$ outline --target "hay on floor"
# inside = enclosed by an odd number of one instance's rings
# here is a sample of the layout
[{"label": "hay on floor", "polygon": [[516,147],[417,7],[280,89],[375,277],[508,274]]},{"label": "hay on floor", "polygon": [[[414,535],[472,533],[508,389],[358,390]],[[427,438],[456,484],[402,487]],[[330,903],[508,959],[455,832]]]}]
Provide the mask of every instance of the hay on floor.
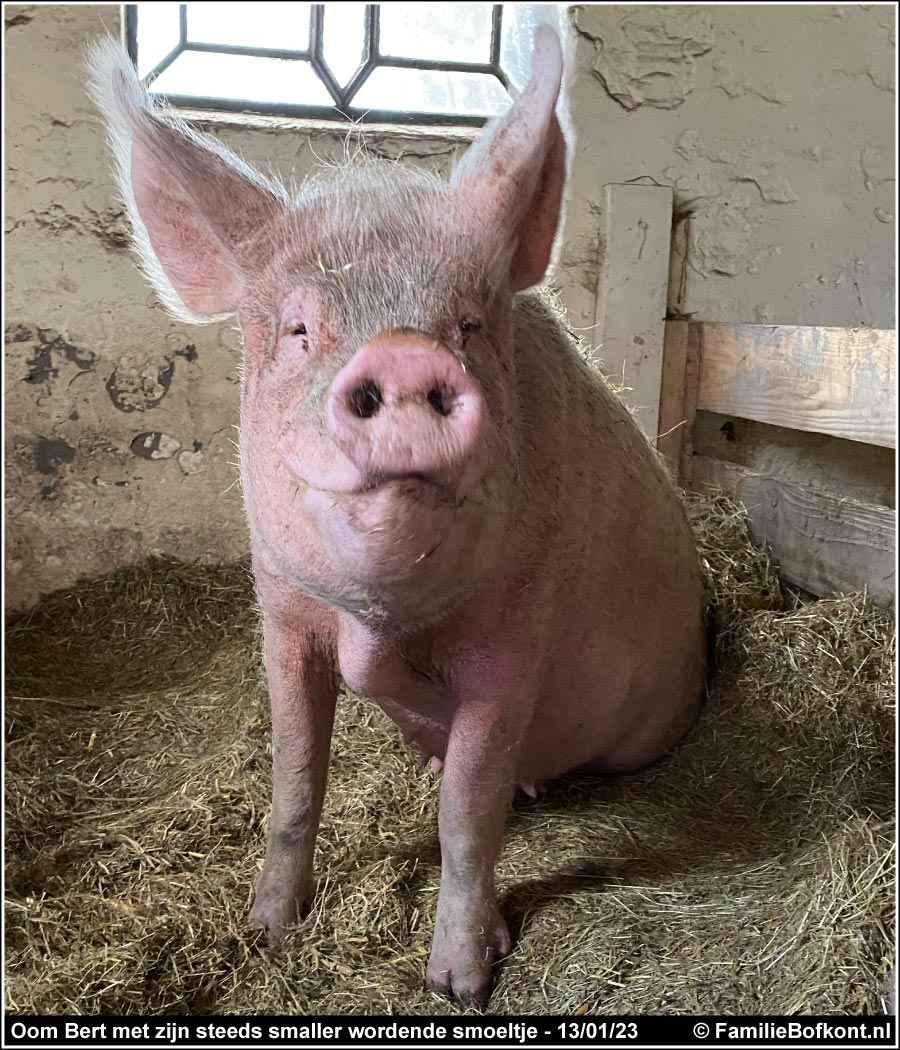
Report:
[{"label": "hay on floor", "polygon": [[[318,855],[317,904],[280,955],[270,953],[244,921],[262,858],[270,779],[268,712],[251,583],[245,566],[207,569],[156,560],[56,596],[8,628],[7,863],[7,1010],[25,1013],[441,1013],[457,1009],[421,990],[439,878],[437,787],[375,706],[347,696],[341,701]],[[491,1012],[723,1013],[880,1012],[893,935],[893,624],[858,597],[816,602],[783,589],[767,558],[749,544],[742,514],[727,501],[698,501],[691,507],[718,615],[720,668],[702,721],[669,759],[643,772],[615,779],[569,777],[536,802],[516,798],[498,871],[502,906],[517,943],[498,972]]]}]

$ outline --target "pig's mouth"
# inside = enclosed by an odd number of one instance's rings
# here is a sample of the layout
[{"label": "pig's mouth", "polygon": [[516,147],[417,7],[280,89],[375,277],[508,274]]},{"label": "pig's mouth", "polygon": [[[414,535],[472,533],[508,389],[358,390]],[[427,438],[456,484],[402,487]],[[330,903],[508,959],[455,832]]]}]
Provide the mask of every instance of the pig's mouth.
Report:
[{"label": "pig's mouth", "polygon": [[463,462],[449,461],[428,471],[402,470],[381,470],[359,466],[343,453],[316,423],[290,427],[282,436],[278,445],[282,460],[309,494],[318,493],[342,502],[349,498],[364,498],[381,494],[391,494],[397,498],[419,500],[426,498],[449,507],[458,505],[464,498],[465,492],[477,483],[480,470],[475,456]]},{"label": "pig's mouth", "polygon": [[502,478],[492,428],[467,456],[428,462],[426,469],[386,469],[380,464],[355,463],[330,440],[319,418],[288,424],[277,441],[280,461],[276,468],[291,485],[290,508],[271,546],[290,545],[296,532],[297,547],[291,570],[307,591],[348,612],[385,617],[396,623],[417,622],[437,616],[462,600],[470,585],[473,566],[479,566],[504,529],[506,514],[497,497]]},{"label": "pig's mouth", "polygon": [[486,442],[491,429],[487,404],[479,383],[447,345],[426,333],[404,329],[384,332],[370,339],[331,381],[321,406],[305,406],[287,425],[278,442],[278,450],[287,467],[312,490],[364,499],[383,499],[387,493],[403,499],[419,490],[433,490],[444,500],[473,486],[485,465]]},{"label": "pig's mouth", "polygon": [[346,517],[354,522],[378,514],[383,514],[394,528],[402,529],[407,513],[444,513],[459,509],[469,500],[469,495],[461,493],[457,487],[421,474],[410,474],[383,478],[367,478],[354,488],[338,489],[307,484],[305,488],[305,501],[307,505],[328,506],[333,514]]},{"label": "pig's mouth", "polygon": [[375,455],[351,457],[333,440],[320,416],[288,426],[278,443],[281,459],[297,485],[297,507],[301,501],[331,566],[370,597],[374,605],[398,611],[414,596],[422,603],[428,594],[435,608],[442,607],[462,585],[461,567],[471,560],[471,551],[480,545],[484,524],[475,507],[490,484],[490,452],[483,429],[471,448],[459,448],[451,431],[445,437],[440,430],[430,441],[420,441],[409,434],[413,427],[391,429],[384,443],[373,447]]},{"label": "pig's mouth", "polygon": [[353,483],[337,484],[316,482],[316,480],[300,481],[301,490],[310,498],[331,500],[336,511],[360,505],[373,498],[428,505],[437,508],[458,508],[468,499],[454,479],[437,477],[419,473],[409,473],[387,476],[361,476]]},{"label": "pig's mouth", "polygon": [[374,477],[362,481],[358,487],[350,490],[323,490],[340,499],[363,498],[381,493],[391,493],[394,497],[419,502],[426,500],[436,505],[457,506],[462,502],[453,487],[435,478],[416,473],[386,477]]},{"label": "pig's mouth", "polygon": [[325,552],[332,562],[365,587],[375,587],[378,593],[386,596],[395,586],[422,585],[427,578],[433,582],[449,573],[458,575],[458,568],[473,530],[467,527],[466,499],[453,489],[420,475],[405,475],[388,479],[370,479],[355,491],[335,491],[308,486],[304,495],[304,504],[320,537]]}]

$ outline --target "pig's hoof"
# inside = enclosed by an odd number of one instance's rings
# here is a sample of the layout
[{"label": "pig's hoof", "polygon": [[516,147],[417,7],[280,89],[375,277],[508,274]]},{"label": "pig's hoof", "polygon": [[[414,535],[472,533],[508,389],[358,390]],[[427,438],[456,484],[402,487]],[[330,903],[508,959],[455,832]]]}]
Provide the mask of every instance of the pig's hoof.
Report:
[{"label": "pig's hoof", "polygon": [[308,913],[313,897],[313,888],[304,886],[292,886],[267,877],[265,867],[257,882],[254,901],[247,920],[250,924],[265,931],[267,943],[270,948],[276,949],[282,946],[289,927],[297,923]]},{"label": "pig's hoof", "polygon": [[546,782],[523,782],[518,785],[519,789],[531,800],[536,800],[542,797],[546,794]]},{"label": "pig's hoof", "polygon": [[511,944],[506,922],[496,913],[488,929],[467,927],[454,930],[436,931],[434,944],[426,973],[426,985],[429,990],[444,997],[456,1000],[462,1007],[484,1009],[490,997],[494,963],[510,951]]},{"label": "pig's hoof", "polygon": [[255,901],[247,919],[250,924],[265,931],[267,944],[271,948],[276,949],[282,946],[289,928],[301,920],[308,911],[311,901],[301,899],[281,900],[269,900]]}]

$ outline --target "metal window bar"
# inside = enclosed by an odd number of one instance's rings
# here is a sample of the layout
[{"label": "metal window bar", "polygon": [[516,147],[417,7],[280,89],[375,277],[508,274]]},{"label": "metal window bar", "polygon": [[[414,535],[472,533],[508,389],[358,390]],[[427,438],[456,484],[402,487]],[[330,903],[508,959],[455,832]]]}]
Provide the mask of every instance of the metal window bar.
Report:
[{"label": "metal window bar", "polygon": [[[165,96],[172,105],[184,107],[330,120],[343,122],[482,126],[489,117],[484,116],[408,111],[362,109],[353,106],[352,100],[374,70],[380,67],[408,68],[427,71],[460,72],[493,75],[508,91],[509,79],[501,66],[500,55],[503,11],[502,4],[493,4],[489,63],[473,63],[385,56],[380,53],[380,13],[378,4],[367,4],[365,8],[365,37],[362,62],[344,89],[336,82],[324,58],[323,47],[325,4],[312,4],[310,15],[310,45],[308,49],[277,49],[196,42],[188,38],[187,4],[179,4],[179,43],[142,80],[147,87],[184,52],[194,51],[308,62],[333,99],[333,106],[307,105],[172,94]],[[125,22],[127,48],[132,61],[137,62],[137,5],[126,5]]]}]

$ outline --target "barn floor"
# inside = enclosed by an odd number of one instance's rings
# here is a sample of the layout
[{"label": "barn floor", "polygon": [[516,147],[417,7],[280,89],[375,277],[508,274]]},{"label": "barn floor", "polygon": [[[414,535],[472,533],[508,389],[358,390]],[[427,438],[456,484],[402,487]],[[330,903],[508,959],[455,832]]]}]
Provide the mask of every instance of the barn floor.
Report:
[{"label": "barn floor", "polygon": [[[421,990],[440,872],[436,824],[438,788],[376,708],[347,696],[340,707],[318,857],[317,905],[279,956],[270,953],[245,922],[254,877],[262,862],[270,776],[268,713],[250,580],[245,566],[209,569],[156,560],[55,596],[7,629],[7,1009],[14,1013],[447,1013],[456,1009]],[[498,971],[493,1013],[877,1013],[893,937],[893,623],[858,599],[805,601],[782,588],[765,557],[748,545],[741,515],[725,501],[692,507],[719,613],[721,667],[704,717],[673,757],[641,773],[617,779],[569,778],[536,802],[517,797],[498,874],[502,904],[517,945]]]}]

